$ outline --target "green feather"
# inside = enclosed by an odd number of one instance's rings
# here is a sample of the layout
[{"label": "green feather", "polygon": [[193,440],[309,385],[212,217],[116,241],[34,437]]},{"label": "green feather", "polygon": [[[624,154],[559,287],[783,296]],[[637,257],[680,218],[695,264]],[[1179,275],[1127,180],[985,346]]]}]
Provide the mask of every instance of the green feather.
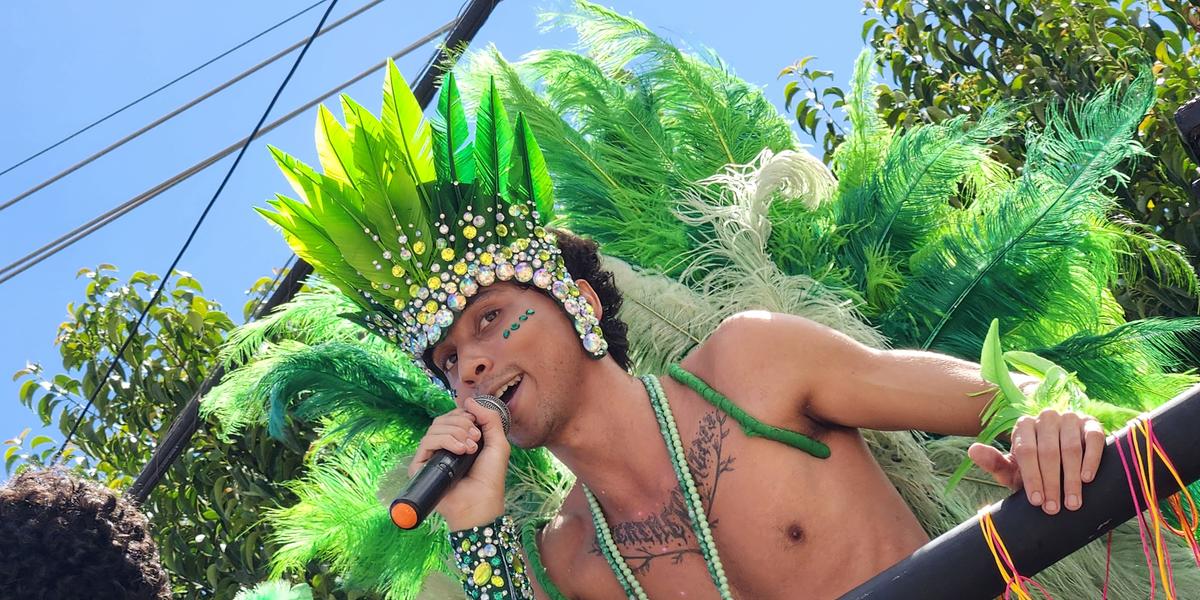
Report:
[{"label": "green feather", "polygon": [[554,208],[553,185],[544,157],[523,114],[518,114],[516,119],[512,160],[509,170],[510,176],[510,185],[509,198],[519,201],[531,200],[543,219],[550,221],[554,219]]},{"label": "green feather", "polygon": [[474,158],[470,141],[467,119],[453,73],[447,73],[444,78],[442,90],[439,95],[437,115],[432,123],[433,157],[439,182],[451,190],[458,202],[447,207],[446,215],[458,215],[464,213],[467,202],[460,188],[461,184],[474,182]]},{"label": "green feather", "polygon": [[500,204],[500,195],[507,190],[510,176],[509,169],[513,151],[513,132],[498,92],[493,80],[480,103],[475,122],[476,128],[474,143],[475,184],[477,211],[481,213],[488,207],[497,208]]},{"label": "green feather", "polygon": [[350,138],[346,131],[328,109],[321,104],[318,108],[318,117],[315,135],[316,145],[319,161],[327,177],[331,177],[352,186],[358,178],[353,156]]},{"label": "green feather", "polygon": [[384,85],[384,99],[382,113],[382,124],[396,144],[404,144],[406,151],[399,153],[404,158],[403,167],[408,171],[408,178],[414,182],[425,183],[435,181],[437,177],[433,160],[431,131],[418,102],[393,61],[389,58]]},{"label": "green feather", "polygon": [[233,600],[313,600],[312,590],[306,585],[302,584],[294,585],[286,581],[268,581],[259,584],[250,589],[244,589],[235,596]]},{"label": "green feather", "polygon": [[1200,318],[1150,319],[1125,323],[1102,333],[1080,333],[1049,347],[1037,348],[1032,351],[1074,372],[1086,386],[1092,398],[1109,404],[1139,410],[1149,410],[1174,397],[1200,380],[1194,373],[1184,372],[1200,364],[1200,356],[1196,355],[1195,348],[1200,347]]},{"label": "green feather", "polygon": [[[953,119],[942,124],[915,128],[895,139],[882,165],[872,176],[875,181],[865,186],[873,194],[847,194],[838,205],[837,227],[849,230],[841,264],[859,269],[861,278],[865,283],[869,255],[887,249],[889,262],[903,264],[913,252],[939,231],[940,226],[947,221],[952,208],[946,200],[955,196],[962,181],[982,163],[989,161],[987,142],[1006,133],[1010,124],[1011,107],[1001,105],[986,112],[978,123],[968,126],[963,118]],[[874,306],[873,309],[882,311],[887,306]]]},{"label": "green feather", "polygon": [[1111,242],[1095,234],[1092,224],[1101,220],[1114,202],[1099,192],[1118,164],[1139,152],[1130,135],[1153,97],[1153,88],[1146,74],[1123,92],[1112,89],[1085,104],[1074,114],[1074,128],[1068,118],[1051,110],[1047,130],[1033,138],[1026,167],[1018,184],[995,205],[974,205],[911,259],[912,279],[899,295],[894,308],[883,318],[885,331],[899,342],[969,356],[979,349],[982,335],[993,316],[1020,338],[1034,343],[1057,340],[1092,328],[1112,314],[1113,303],[1107,291],[1117,264]]}]

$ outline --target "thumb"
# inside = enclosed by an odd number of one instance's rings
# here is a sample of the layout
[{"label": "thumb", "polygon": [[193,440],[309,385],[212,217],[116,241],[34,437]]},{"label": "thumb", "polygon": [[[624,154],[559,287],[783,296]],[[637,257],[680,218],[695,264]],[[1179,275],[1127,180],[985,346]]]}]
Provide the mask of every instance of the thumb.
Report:
[{"label": "thumb", "polygon": [[973,443],[968,450],[968,456],[975,464],[988,473],[999,483],[1014,490],[1020,487],[1019,471],[1017,465],[1011,458],[995,447],[979,443]]},{"label": "thumb", "polygon": [[507,466],[510,448],[503,425],[503,419],[497,411],[479,404],[473,399],[468,399],[463,404],[464,409],[472,415],[483,436],[483,450],[478,460],[490,463],[489,468],[493,468],[498,462],[501,467]]}]

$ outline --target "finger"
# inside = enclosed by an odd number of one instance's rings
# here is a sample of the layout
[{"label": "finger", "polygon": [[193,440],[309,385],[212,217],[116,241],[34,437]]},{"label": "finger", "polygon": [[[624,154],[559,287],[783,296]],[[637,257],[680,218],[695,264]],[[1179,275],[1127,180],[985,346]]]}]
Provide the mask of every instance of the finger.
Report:
[{"label": "finger", "polygon": [[1044,494],[1040,472],[1037,450],[1037,436],[1034,418],[1026,416],[1018,420],[1013,433],[1011,454],[1017,463],[1026,494],[1030,503],[1035,506],[1041,506],[1044,501]]},{"label": "finger", "polygon": [[1106,443],[1106,437],[1102,425],[1094,419],[1089,418],[1083,422],[1083,433],[1084,453],[1081,468],[1081,476],[1083,483],[1091,482],[1094,478],[1099,466]]},{"label": "finger", "polygon": [[473,425],[469,425],[465,427],[457,424],[434,424],[426,431],[426,436],[435,435],[449,435],[460,441],[465,442],[468,440],[478,441],[481,437],[481,431]]},{"label": "finger", "polygon": [[988,473],[999,483],[1015,490],[1014,479],[1019,479],[1019,472],[1015,461],[996,448],[986,444],[976,443],[969,446],[968,455],[975,464]]},{"label": "finger", "polygon": [[1061,451],[1063,486],[1063,505],[1069,510],[1076,510],[1082,505],[1082,485],[1081,478],[1083,447],[1082,432],[1082,419],[1074,413],[1066,413],[1061,417],[1059,443]]},{"label": "finger", "polygon": [[506,433],[503,427],[503,420],[500,414],[496,411],[482,406],[472,401],[466,405],[466,410],[471,414],[475,421],[477,427],[482,430],[485,446],[490,443],[495,439],[498,441],[503,439]]},{"label": "finger", "polygon": [[475,417],[477,425],[482,432],[482,442],[483,450],[477,463],[479,466],[472,468],[472,474],[479,473],[499,473],[501,478],[507,466],[510,449],[500,413],[472,402],[467,405],[467,409]]},{"label": "finger", "polygon": [[1061,506],[1061,454],[1059,429],[1060,425],[1060,416],[1054,411],[1046,410],[1039,415],[1036,426],[1037,436],[1037,453],[1040,473],[1045,500],[1042,506],[1044,512],[1051,515],[1056,514]]},{"label": "finger", "polygon": [[445,450],[458,455],[473,452],[478,449],[478,444],[471,440],[461,441],[449,434],[428,435],[422,439],[410,465],[410,475],[414,474],[439,450]]},{"label": "finger", "polygon": [[434,419],[433,424],[457,424],[463,427],[469,427],[475,425],[475,417],[470,413],[465,410],[460,409],[456,409]]}]

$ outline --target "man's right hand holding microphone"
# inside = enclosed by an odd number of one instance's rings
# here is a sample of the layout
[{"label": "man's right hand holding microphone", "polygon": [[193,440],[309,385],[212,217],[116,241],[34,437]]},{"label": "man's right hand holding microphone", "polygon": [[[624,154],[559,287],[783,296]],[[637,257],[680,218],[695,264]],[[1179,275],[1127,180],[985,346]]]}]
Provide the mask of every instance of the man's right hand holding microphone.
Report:
[{"label": "man's right hand holding microphone", "polygon": [[[436,418],[421,441],[408,469],[408,475],[412,479],[441,449],[459,456],[479,453],[475,461],[444,494],[433,509],[443,517],[451,531],[467,529],[492,522],[505,512],[505,480],[510,451],[503,421],[507,418],[492,408],[486,408],[475,399],[465,399],[459,396],[457,409]],[[393,521],[397,520],[396,506],[393,504]],[[503,411],[503,404],[495,400]]]}]

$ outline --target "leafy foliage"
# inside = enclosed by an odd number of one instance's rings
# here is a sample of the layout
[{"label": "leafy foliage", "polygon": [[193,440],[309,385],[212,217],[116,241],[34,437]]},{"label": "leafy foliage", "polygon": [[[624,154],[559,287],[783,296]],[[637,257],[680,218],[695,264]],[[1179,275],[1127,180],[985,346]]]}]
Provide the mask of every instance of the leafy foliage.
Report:
[{"label": "leafy foliage", "polygon": [[[1129,0],[956,0],[933,2],[918,0],[866,0],[862,37],[876,50],[877,62],[889,73],[895,87],[881,86],[877,108],[887,125],[907,129],[920,124],[942,123],[963,115],[978,121],[986,108],[1000,101],[1015,101],[1016,120],[1040,129],[1049,123],[1049,110],[1060,98],[1090,96],[1109,84],[1132,81],[1146,57],[1151,59],[1156,95],[1147,115],[1138,124],[1135,137],[1153,158],[1128,164],[1129,181],[1115,191],[1121,209],[1149,226],[1153,232],[1181,245],[1196,266],[1200,260],[1200,215],[1190,189],[1197,172],[1174,125],[1173,113],[1200,90],[1200,7],[1183,0],[1136,2]],[[824,85],[831,74],[813,68],[811,58],[799,61],[780,74],[790,78],[785,91],[789,107],[793,104],[800,127],[815,137],[821,136],[827,158],[845,137],[845,129],[827,110],[845,104],[847,95],[838,87]],[[1135,278],[1119,292],[1121,302],[1134,316],[1197,314],[1194,292],[1167,283]],[[1002,139],[994,154],[1009,169],[1021,167],[1028,158],[1022,138]]]},{"label": "leafy foliage", "polygon": [[[178,271],[138,332],[129,329],[159,282],[159,276],[138,271],[123,281],[111,264],[78,272],[86,281],[83,300],[68,306],[69,317],[59,328],[55,341],[62,358],[61,370],[32,363],[14,376],[23,380],[19,400],[38,415],[43,425],[54,425],[64,436],[80,417],[88,395],[100,387],[94,406],[82,415],[78,431],[64,453],[67,463],[83,475],[119,490],[129,486],[149,458],[155,445],[216,362],[217,350],[235,324],[218,304],[204,297],[200,283],[186,273]],[[267,562],[278,546],[269,541],[270,528],[261,523],[262,512],[294,498],[281,483],[301,475],[303,456],[271,440],[263,427],[251,426],[238,439],[221,439],[203,423],[191,440],[188,450],[172,465],[144,505],[178,598],[232,598],[239,588],[261,580],[267,574]],[[28,430],[5,443],[6,470],[10,473],[49,462],[60,444],[49,436],[29,437]],[[133,334],[133,341],[108,382],[98,382],[126,335]],[[318,570],[308,573],[320,597],[329,597],[332,581]],[[272,279],[264,278],[255,284],[245,311],[251,313]],[[289,433],[302,439],[312,436],[310,430],[293,428]]]}]

